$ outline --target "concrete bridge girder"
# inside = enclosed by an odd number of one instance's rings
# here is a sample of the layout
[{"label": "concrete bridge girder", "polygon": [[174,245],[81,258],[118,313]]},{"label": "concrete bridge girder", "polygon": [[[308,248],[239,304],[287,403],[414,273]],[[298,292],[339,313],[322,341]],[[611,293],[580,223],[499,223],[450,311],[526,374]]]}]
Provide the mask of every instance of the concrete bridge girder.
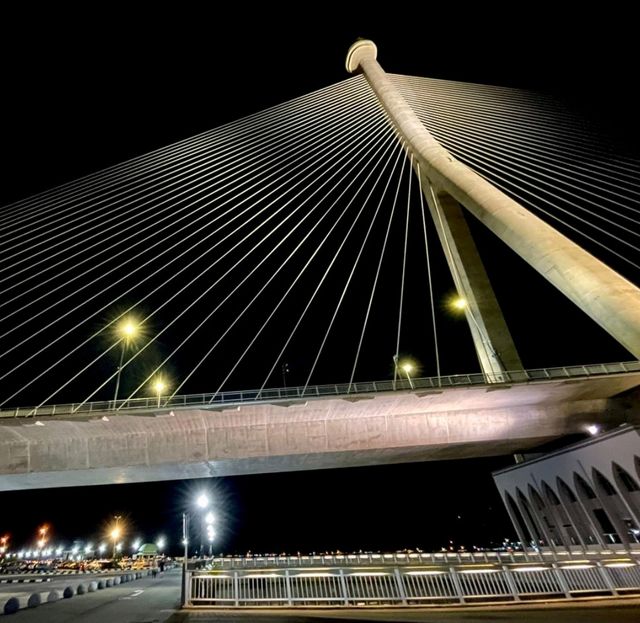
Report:
[{"label": "concrete bridge girder", "polygon": [[109,415],[108,420],[40,419],[43,424],[3,421],[0,436],[0,490],[119,483],[368,465],[373,464],[478,457],[519,451],[564,434],[577,432],[594,421],[609,425],[640,420],[637,397],[614,398],[618,394],[640,384],[640,373],[614,377],[505,386],[452,388],[439,392],[399,392],[370,395],[364,400],[334,398],[311,399],[301,404],[250,404],[218,410],[196,409],[144,415]]}]

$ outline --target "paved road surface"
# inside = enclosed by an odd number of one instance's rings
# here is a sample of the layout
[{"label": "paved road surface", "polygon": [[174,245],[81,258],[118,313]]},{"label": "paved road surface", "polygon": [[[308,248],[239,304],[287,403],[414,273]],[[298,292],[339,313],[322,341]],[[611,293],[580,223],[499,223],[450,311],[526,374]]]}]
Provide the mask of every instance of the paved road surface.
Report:
[{"label": "paved road surface", "polygon": [[[181,573],[180,569],[173,569],[155,578],[147,577],[113,587],[45,605],[32,609],[21,610],[14,614],[5,616],[0,615],[0,620],[4,619],[9,623],[86,623],[162,623],[172,615],[179,606]],[[33,584],[34,590],[38,589],[43,584]]]},{"label": "paved road surface", "polygon": [[640,619],[640,598],[631,601],[621,600],[615,605],[602,606],[602,601],[586,603],[583,605],[566,607],[551,605],[525,608],[497,607],[493,609],[487,608],[478,608],[466,611],[408,610],[350,611],[314,612],[304,616],[299,612],[290,615],[280,612],[265,613],[261,612],[236,612],[220,611],[216,613],[206,612],[176,612],[166,623],[336,623],[340,621],[351,623],[363,622],[422,623],[597,623],[638,623]]}]

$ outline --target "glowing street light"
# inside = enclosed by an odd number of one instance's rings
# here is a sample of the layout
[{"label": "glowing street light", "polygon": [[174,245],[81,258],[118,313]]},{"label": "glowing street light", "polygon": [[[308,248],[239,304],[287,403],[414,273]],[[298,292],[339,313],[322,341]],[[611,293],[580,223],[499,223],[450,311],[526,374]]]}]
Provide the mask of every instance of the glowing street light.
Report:
[{"label": "glowing street light", "polygon": [[98,552],[102,555],[106,551],[106,547],[107,547],[105,543],[101,543],[98,548]]},{"label": "glowing street light", "polygon": [[201,493],[196,499],[196,504],[200,509],[204,509],[208,507],[209,503],[209,499],[207,495],[205,493]]},{"label": "glowing street light", "polygon": [[161,401],[161,397],[163,393],[169,386],[162,376],[157,376],[152,383],[152,387],[154,391],[158,397],[158,408],[160,407]]},{"label": "glowing street light", "polygon": [[411,389],[415,389],[411,376],[411,373],[417,368],[412,361],[405,359],[399,362],[398,355],[394,355],[393,359],[394,363],[394,383],[393,388],[396,389],[396,378],[400,376],[400,371],[403,371],[406,375]]},{"label": "glowing street light", "polygon": [[161,554],[164,549],[166,542],[164,537],[162,536],[161,536],[157,539],[156,543],[159,553],[160,551]]},{"label": "glowing street light", "polygon": [[136,539],[132,544],[132,548],[134,552],[137,552],[139,549],[141,545],[141,543],[140,539]]},{"label": "glowing street light", "polygon": [[47,538],[48,526],[45,524],[38,529],[38,538],[37,542],[39,550],[43,550],[47,542]]},{"label": "glowing street light", "polygon": [[[504,367],[501,359],[488,336],[486,329],[481,328],[468,302],[464,297],[457,296],[449,299],[449,307],[456,312],[460,312],[464,311],[467,319],[473,324],[478,335],[488,352],[494,360],[499,370],[503,370]],[[500,380],[505,380],[499,372],[496,379]],[[471,332],[473,337],[473,329]]]},{"label": "glowing street light", "polygon": [[116,556],[117,544],[118,540],[122,534],[122,530],[119,521],[120,523],[121,516],[115,516],[115,523],[112,528],[110,532],[110,536],[113,540],[113,553],[112,557],[115,558]]},{"label": "glowing street light", "polygon": [[139,324],[132,318],[124,318],[119,324],[116,331],[121,344],[121,351],[119,364],[117,372],[114,399],[114,409],[118,396],[120,379],[125,351],[128,346],[135,338],[139,332]]},{"label": "glowing street light", "polygon": [[414,389],[414,385],[412,380],[410,374],[414,369],[414,367],[411,363],[407,362],[405,362],[400,365],[401,369],[406,373],[411,389]]},{"label": "glowing street light", "polygon": [[462,297],[455,297],[451,302],[451,307],[452,307],[456,310],[461,311],[467,308],[468,304],[467,300]]},{"label": "glowing street light", "polygon": [[[181,601],[182,605],[185,605],[187,592],[187,573],[188,555],[189,533],[189,523],[190,515],[189,511],[183,511],[183,537],[182,541],[184,546],[184,555],[182,571],[183,575],[182,580],[182,592]],[[206,493],[202,492],[195,498],[195,506],[203,511],[209,507],[210,499]],[[205,519],[210,518],[212,522],[214,518],[213,513],[208,512]]]}]

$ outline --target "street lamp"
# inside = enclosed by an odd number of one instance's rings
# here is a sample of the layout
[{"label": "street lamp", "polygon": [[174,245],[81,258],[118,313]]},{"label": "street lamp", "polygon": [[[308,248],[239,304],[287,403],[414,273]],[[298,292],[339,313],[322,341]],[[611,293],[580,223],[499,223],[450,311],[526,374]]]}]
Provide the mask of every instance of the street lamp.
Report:
[{"label": "street lamp", "polygon": [[[491,341],[486,334],[486,330],[484,330],[480,327],[468,302],[465,298],[458,296],[450,300],[450,307],[456,311],[464,311],[466,317],[470,319],[474,326],[479,336],[486,348],[497,364],[499,370],[505,370],[501,359],[495,350]],[[500,373],[497,378],[502,379],[502,375]]]},{"label": "street lamp", "polygon": [[212,543],[214,539],[215,535],[214,528],[213,523],[214,525],[215,517],[212,512],[208,512],[204,519],[206,527],[207,537],[209,544],[209,557],[213,556],[212,555]]},{"label": "street lamp", "polygon": [[168,386],[165,380],[160,376],[153,380],[152,386],[154,391],[158,397],[158,402],[157,406],[160,407],[162,393],[166,390]]},{"label": "street lamp", "polygon": [[121,372],[126,348],[138,333],[138,325],[132,318],[126,318],[118,326],[117,333],[121,342],[121,351],[119,364],[117,372],[114,399],[114,409],[118,396]]},{"label": "street lamp", "polygon": [[400,362],[398,358],[398,354],[393,356],[394,366],[394,376],[393,389],[396,390],[396,380],[400,375],[400,370],[402,370],[406,375],[411,389],[415,389],[413,381],[411,377],[411,372],[415,371],[415,365],[411,361],[406,359],[401,361]]},{"label": "street lamp", "polygon": [[410,374],[414,368],[412,364],[408,362],[406,362],[401,365],[401,369],[406,373],[411,389],[414,389],[414,385],[412,380]]},{"label": "street lamp", "polygon": [[[183,512],[183,539],[184,551],[182,587],[182,596],[181,601],[183,606],[186,605],[186,601],[188,593],[187,586],[188,577],[187,574],[188,554],[189,534],[189,528],[190,514],[188,510]],[[204,493],[200,493],[195,500],[195,506],[203,511],[209,507],[210,501],[209,496]],[[213,514],[208,512],[206,517],[210,516],[213,520]]]},{"label": "street lamp", "polygon": [[45,546],[47,541],[47,537],[48,527],[47,525],[43,525],[38,529],[38,533],[39,537],[37,543],[40,550],[43,550]]},{"label": "street lamp", "polygon": [[122,530],[119,521],[120,523],[121,516],[115,516],[115,523],[110,533],[110,535],[113,540],[113,551],[112,557],[114,560],[116,556],[117,544],[118,540],[122,534]]}]

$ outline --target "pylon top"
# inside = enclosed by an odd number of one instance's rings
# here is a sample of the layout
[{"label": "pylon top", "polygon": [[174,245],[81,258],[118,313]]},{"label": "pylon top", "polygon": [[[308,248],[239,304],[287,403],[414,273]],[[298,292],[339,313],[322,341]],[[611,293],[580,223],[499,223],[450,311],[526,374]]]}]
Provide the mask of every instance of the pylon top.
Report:
[{"label": "pylon top", "polygon": [[366,39],[359,39],[349,48],[346,59],[346,68],[349,73],[354,73],[358,70],[361,60],[368,58],[372,58],[375,60],[377,57],[377,47],[373,41]]}]

